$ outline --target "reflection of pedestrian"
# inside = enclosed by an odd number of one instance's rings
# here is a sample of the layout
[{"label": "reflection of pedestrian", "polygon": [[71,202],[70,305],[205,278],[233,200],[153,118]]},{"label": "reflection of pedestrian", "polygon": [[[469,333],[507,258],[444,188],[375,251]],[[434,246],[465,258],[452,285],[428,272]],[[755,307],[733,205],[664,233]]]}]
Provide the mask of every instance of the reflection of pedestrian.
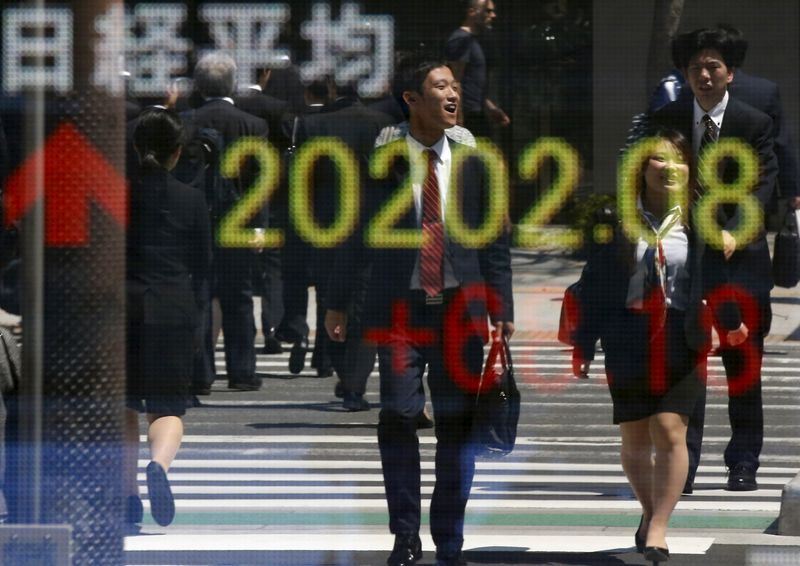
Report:
[{"label": "reflection of pedestrian", "polygon": [[[467,248],[445,236],[448,217],[442,210],[448,196],[458,192],[465,223],[478,225],[487,201],[485,172],[477,160],[465,159],[458,189],[450,183],[453,154],[466,148],[444,136],[445,129],[455,125],[459,98],[455,77],[443,61],[411,57],[400,65],[396,79],[410,112],[408,135],[385,146],[384,150],[408,157],[392,160],[386,176],[368,186],[365,218],[374,218],[373,213],[405,196],[413,204],[395,220],[394,232],[424,235],[420,249],[376,242],[374,247],[363,247],[365,233],[356,234],[338,256],[332,277],[325,327],[333,341],[346,340],[347,318],[345,311],[355,276],[368,264],[373,270],[364,297],[363,328],[378,334],[381,410],[377,429],[391,528],[396,544],[387,562],[389,566],[414,565],[422,556],[419,532],[421,519],[420,462],[417,420],[426,403],[421,381],[426,369],[435,414],[436,450],[436,480],[429,518],[439,566],[461,565],[464,515],[474,471],[474,455],[468,441],[475,396],[463,387],[470,374],[480,374],[489,312],[497,334],[513,334],[510,256],[505,232],[482,249]],[[488,309],[484,300],[466,299],[470,288],[484,298],[488,287],[499,300]],[[455,324],[444,326],[449,312]],[[460,353],[444,353],[453,345]],[[468,312],[458,316],[459,303]]]},{"label": "reflection of pedestrian", "polygon": [[[324,331],[324,321],[330,275],[335,261],[336,248],[320,248],[303,241],[307,256],[312,266],[312,277],[316,292],[317,329],[312,364],[320,375],[328,374],[332,365],[344,385],[340,392],[344,398],[344,407],[350,410],[364,410],[370,408],[363,398],[365,380],[374,364],[374,348],[362,347],[358,337],[354,333],[345,345],[332,344]],[[313,143],[318,138],[332,138],[343,143],[353,154],[357,161],[361,177],[344,182],[354,182],[359,192],[363,191],[362,178],[367,178],[369,159],[376,138],[383,127],[390,124],[390,118],[384,114],[365,107],[358,98],[354,86],[331,84],[332,100],[322,112],[301,116],[298,121],[296,141],[300,152],[305,144]],[[330,226],[340,214],[337,194],[343,181],[340,174],[331,162],[320,161],[316,165],[310,178],[312,199],[308,204],[313,211],[315,222],[322,226]],[[354,287],[354,298],[358,296],[359,282]],[[357,278],[360,283],[365,275]],[[357,371],[360,378],[354,376]]]},{"label": "reflection of pedestrian", "polygon": [[128,340],[127,347],[128,403],[126,434],[126,520],[132,524],[141,521],[142,509],[136,478],[138,447],[138,412],[146,412],[149,425],[148,434],[152,459],[147,468],[147,482],[152,515],[159,525],[171,524],[175,511],[173,498],[166,475],[180,445],[183,432],[182,417],[185,413],[196,344],[195,333],[203,300],[200,291],[209,272],[211,239],[207,208],[202,192],[176,181],[168,172],[174,167],[181,153],[182,128],[180,119],[170,111],[151,108],[140,116],[134,134],[134,145],[141,161],[142,173],[131,188],[130,205],[130,224],[127,243],[127,276]]},{"label": "reflection of pedestrian", "polygon": [[462,0],[463,14],[462,25],[451,34],[446,43],[444,53],[456,78],[460,83],[464,126],[471,131],[473,135],[487,137],[491,135],[491,124],[506,126],[510,124],[510,119],[501,108],[488,98],[488,73],[486,57],[477,36],[491,29],[492,23],[496,16],[494,0]]},{"label": "reflection of pedestrian", "polygon": [[[280,342],[273,334],[283,314],[281,267],[281,249],[271,248],[262,251],[257,261],[256,276],[258,292],[261,296],[261,323],[264,340],[264,354],[275,354],[283,352]],[[269,95],[265,91],[272,75],[272,69],[260,68],[256,71],[256,82],[235,98],[235,106],[266,121],[269,129],[268,139],[279,152],[288,147],[289,141],[284,134],[282,123],[288,111],[288,103]],[[270,227],[282,226],[282,219],[279,214],[279,207],[273,197],[268,210],[268,222]]]},{"label": "reflection of pedestrian", "polygon": [[[733,434],[725,452],[725,463],[729,470],[728,489],[740,491],[757,489],[756,477],[763,440],[763,411],[761,389],[761,368],[764,340],[769,331],[771,320],[770,291],[772,287],[770,253],[762,220],[752,241],[737,243],[736,236],[743,229],[741,203],[727,203],[718,209],[716,221],[726,260],[724,267],[729,282],[734,288],[732,300],[739,303],[752,302],[757,306],[757,319],[742,321],[742,330],[748,335],[745,343],[734,345],[721,336],[721,353],[729,385],[729,413]],[[701,145],[716,143],[717,139],[739,139],[748,144],[758,156],[760,168],[756,185],[746,197],[763,213],[772,197],[777,169],[773,146],[772,120],[767,115],[737,99],[728,92],[728,86],[734,79],[735,73],[729,62],[736,60],[738,45],[726,31],[718,29],[700,29],[677,36],[673,41],[673,58],[686,77],[693,96],[690,100],[680,98],[654,113],[652,121],[681,130],[692,142],[695,153],[701,154]],[[705,400],[702,396],[697,410],[692,416],[694,433],[690,430],[690,453],[694,469],[699,460]],[[740,178],[739,166],[724,160],[718,175],[722,182],[731,183]],[[741,391],[734,391],[736,382],[748,384]],[[687,491],[691,491],[691,483],[687,483]]]},{"label": "reflection of pedestrian", "polygon": [[[221,323],[225,344],[225,360],[229,388],[244,390],[258,390],[261,386],[261,378],[256,374],[255,325],[253,305],[254,274],[258,259],[251,249],[214,246],[214,299],[218,299],[222,317]],[[213,52],[203,57],[197,64],[194,73],[195,87],[204,100],[203,105],[189,113],[190,120],[197,129],[208,128],[216,130],[222,137],[225,148],[229,148],[241,138],[250,136],[267,141],[268,127],[265,121],[235,107],[232,98],[235,88],[236,64],[231,57],[221,52]],[[252,161],[245,161],[238,175],[231,180],[233,186],[219,197],[224,201],[214,213],[222,217],[229,213],[253,185],[258,173],[258,165]],[[264,229],[267,225],[266,209],[259,209],[247,227]],[[213,352],[213,344],[207,344]]]},{"label": "reflection of pedestrian", "polygon": [[693,156],[690,140],[675,130],[656,131],[657,144],[641,166],[637,179],[638,209],[629,211],[627,218],[641,223],[641,237],[630,241],[618,225],[613,240],[592,253],[582,277],[583,286],[579,297],[581,315],[573,358],[573,370],[576,376],[588,373],[598,337],[602,341],[606,373],[613,403],[613,421],[619,425],[622,439],[621,460],[632,489],[641,506],[643,517],[635,536],[636,547],[650,561],[667,561],[666,527],[684,486],[688,465],[686,434],[688,417],[705,387],[705,372],[710,330],[694,323],[701,320],[702,301],[719,282],[712,279],[724,276],[722,252],[706,248],[696,232],[689,229],[690,212],[672,203],[694,185]]}]

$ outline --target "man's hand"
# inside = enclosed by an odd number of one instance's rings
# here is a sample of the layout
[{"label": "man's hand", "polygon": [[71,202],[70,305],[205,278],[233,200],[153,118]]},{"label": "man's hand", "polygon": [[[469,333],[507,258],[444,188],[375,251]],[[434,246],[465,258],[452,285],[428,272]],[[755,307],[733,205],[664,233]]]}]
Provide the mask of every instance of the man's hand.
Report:
[{"label": "man's hand", "polygon": [[589,376],[589,372],[591,364],[591,360],[584,360],[579,356],[577,348],[573,348],[572,355],[572,365],[573,375],[578,378],[587,379]]},{"label": "man's hand", "polygon": [[795,210],[800,209],[800,196],[796,196],[794,197],[790,197],[788,200],[788,204],[790,208],[795,209]]},{"label": "man's hand", "polygon": [[333,342],[344,342],[346,338],[347,314],[345,311],[341,311],[328,309],[326,312],[325,321],[325,328],[328,335]]},{"label": "man's hand", "polygon": [[737,346],[744,342],[747,339],[749,332],[745,324],[741,323],[739,328],[732,331],[728,331],[726,334],[726,340],[729,345],[733,346]]},{"label": "man's hand", "polygon": [[492,336],[494,342],[498,342],[501,340],[501,336],[506,336],[509,340],[515,331],[514,322],[507,322],[499,321],[494,324],[494,328]]},{"label": "man's hand", "polygon": [[730,259],[730,258],[736,249],[736,241],[734,237],[726,230],[722,230],[723,250],[724,256],[726,260]]}]

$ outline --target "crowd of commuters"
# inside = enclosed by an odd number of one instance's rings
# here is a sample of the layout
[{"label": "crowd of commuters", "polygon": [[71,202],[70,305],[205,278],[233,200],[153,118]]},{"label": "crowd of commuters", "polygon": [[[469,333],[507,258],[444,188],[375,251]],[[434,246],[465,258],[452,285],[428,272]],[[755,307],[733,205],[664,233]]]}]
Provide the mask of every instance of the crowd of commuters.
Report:
[{"label": "crowd of commuters", "polygon": [[[449,35],[440,54],[403,53],[398,58],[391,97],[365,106],[353,86],[328,79],[306,84],[302,103],[267,95],[271,69],[259,69],[252,85],[237,89],[235,60],[220,51],[207,54],[195,65],[191,97],[173,90],[164,105],[135,112],[129,124],[127,174],[130,181],[130,226],[127,239],[128,409],[124,486],[126,522],[139,523],[144,512],[136,480],[139,411],[147,414],[151,460],[145,473],[153,517],[162,526],[172,522],[176,510],[167,475],[183,436],[182,417],[196,396],[209,395],[215,377],[214,350],[222,332],[229,389],[254,392],[263,386],[256,370],[255,296],[260,295],[264,353],[274,355],[290,344],[289,372],[301,373],[309,350],[308,287],[315,287],[317,331],[310,363],[319,378],[337,374],[335,393],[348,411],[370,410],[363,393],[377,357],[380,380],[379,448],[394,546],[387,559],[388,566],[412,566],[422,558],[419,428],[434,426],[437,442],[430,526],[440,566],[462,565],[464,515],[476,464],[470,437],[474,395],[462,386],[466,373],[480,374],[486,341],[510,338],[515,331],[508,226],[502,225],[491,240],[478,248],[460,243],[449,228],[447,199],[458,192],[461,221],[472,227],[482,224],[489,182],[479,159],[455,157],[512,120],[488,95],[487,63],[480,40],[496,16],[493,0],[465,0],[460,27]],[[700,456],[705,406],[705,379],[713,325],[728,379],[732,438],[725,452],[729,490],[755,490],[763,432],[760,365],[770,321],[770,259],[763,224],[748,241],[739,241],[743,214],[736,202],[717,207],[714,228],[702,226],[695,212],[712,187],[698,174],[705,154],[719,139],[740,138],[755,151],[760,165],[752,196],[762,212],[769,206],[777,176],[783,196],[797,204],[797,166],[774,83],[740,73],[747,44],[736,29],[723,26],[676,35],[672,46],[676,75],[688,85],[652,108],[645,122],[648,147],[635,167],[633,208],[604,214],[613,237],[595,250],[582,275],[581,322],[573,337],[575,374],[588,374],[598,339],[602,343],[615,423],[620,424],[622,466],[643,512],[634,545],[652,563],[668,561],[667,524],[681,493],[691,493]],[[251,156],[238,162],[232,175],[225,156],[238,142],[271,144],[280,155],[277,189],[264,206],[256,207],[241,227],[249,238],[229,246],[226,224],[271,162]],[[361,194],[359,221],[343,236],[321,246],[296,219],[301,211],[321,231],[336,225],[347,186]],[[287,174],[320,138],[340,141],[358,165],[356,174],[333,159],[317,159],[312,173],[299,179]],[[392,229],[415,238],[409,246],[374,239],[366,224],[393,199],[399,187],[408,192],[408,206],[394,215]],[[367,175],[375,153],[404,156],[390,161],[382,175]],[[723,159],[716,174],[729,183],[738,172]],[[286,237],[281,246],[268,245],[266,234],[278,227]],[[452,305],[464,305],[464,317],[453,324],[446,314]],[[433,424],[425,413],[425,375],[434,411]],[[748,301],[757,305],[755,317],[744,316]],[[637,219],[634,232],[620,219]]]}]

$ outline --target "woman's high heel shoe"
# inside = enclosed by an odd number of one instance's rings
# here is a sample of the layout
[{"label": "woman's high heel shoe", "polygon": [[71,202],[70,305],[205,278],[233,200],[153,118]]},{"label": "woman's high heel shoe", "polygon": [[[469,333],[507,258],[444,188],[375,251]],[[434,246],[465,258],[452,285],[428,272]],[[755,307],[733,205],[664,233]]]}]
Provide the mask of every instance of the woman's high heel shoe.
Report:
[{"label": "woman's high heel shoe", "polygon": [[642,514],[640,522],[634,537],[635,543],[636,548],[638,553],[643,553],[645,548],[646,542],[646,538],[641,532],[644,518]]},{"label": "woman's high heel shoe", "polygon": [[650,561],[653,565],[657,565],[660,563],[669,561],[670,557],[669,551],[667,548],[663,548],[654,546],[649,546],[644,549],[644,556],[645,560]]}]

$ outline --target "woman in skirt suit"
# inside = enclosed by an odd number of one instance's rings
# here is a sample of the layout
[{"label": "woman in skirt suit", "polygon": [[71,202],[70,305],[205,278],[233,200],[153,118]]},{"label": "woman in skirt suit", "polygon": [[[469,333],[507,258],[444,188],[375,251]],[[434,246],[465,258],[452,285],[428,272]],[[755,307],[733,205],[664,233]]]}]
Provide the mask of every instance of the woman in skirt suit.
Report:
[{"label": "woman in skirt suit", "polygon": [[183,131],[180,119],[171,111],[154,108],[142,112],[134,132],[134,145],[142,167],[142,175],[133,181],[130,191],[130,222],[127,240],[127,272],[126,281],[128,309],[127,368],[127,494],[126,520],[131,524],[142,520],[142,506],[136,481],[136,465],[138,450],[138,413],[146,413],[151,458],[146,473],[151,512],[157,524],[166,525],[172,522],[175,511],[174,501],[166,475],[180,445],[183,433],[182,417],[186,410],[194,355],[197,345],[196,330],[203,299],[199,291],[208,275],[211,251],[211,241],[208,212],[204,196],[200,191],[177,181],[170,174],[181,153]]},{"label": "woman in skirt suit", "polygon": [[705,302],[711,291],[724,283],[725,272],[723,252],[706,245],[690,220],[688,207],[696,192],[691,142],[675,130],[661,129],[645,143],[649,144],[640,161],[622,168],[636,173],[628,176],[633,186],[620,206],[621,223],[607,210],[606,221],[611,224],[613,238],[592,253],[582,276],[579,325],[574,336],[573,369],[576,375],[587,376],[598,338],[605,354],[605,370],[613,404],[613,421],[621,427],[621,463],[634,493],[642,508],[642,519],[635,535],[636,548],[655,564],[670,559],[665,535],[669,518],[680,496],[687,476],[688,462],[686,439],[688,417],[705,385],[707,351],[710,345],[710,322],[713,315],[721,328],[736,328],[727,334],[732,344],[742,341],[746,332],[733,305],[722,305],[707,316]]}]

